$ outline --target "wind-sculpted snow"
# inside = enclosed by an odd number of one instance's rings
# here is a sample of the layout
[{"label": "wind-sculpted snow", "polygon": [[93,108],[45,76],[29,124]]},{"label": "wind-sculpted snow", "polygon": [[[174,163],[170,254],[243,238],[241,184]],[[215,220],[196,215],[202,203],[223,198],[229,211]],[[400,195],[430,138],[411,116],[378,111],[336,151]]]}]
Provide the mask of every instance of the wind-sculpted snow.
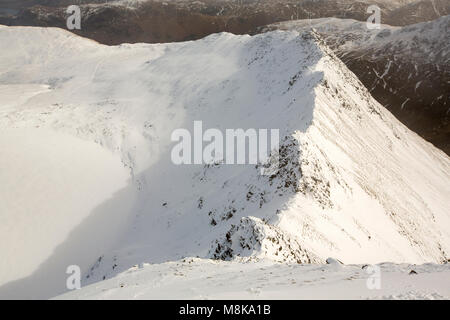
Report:
[{"label": "wind-sculpted snow", "polygon": [[[65,281],[48,282],[49,274],[64,276],[63,263],[81,265],[84,285],[103,280],[142,263],[160,263],[191,257],[247,261],[266,259],[276,262],[323,262],[331,256],[345,263],[400,262],[444,262],[450,250],[449,160],[446,155],[411,132],[371,97],[367,90],[315,33],[272,32],[252,37],[227,34],[215,34],[198,41],[155,45],[141,44],[107,47],[56,29],[0,27],[0,42],[9,49],[0,52],[0,130],[26,130],[29,140],[44,130],[96,144],[119,158],[129,174],[129,183],[108,198],[98,198],[100,208],[115,208],[130,191],[133,195],[133,203],[120,209],[127,224],[117,229],[115,238],[97,242],[92,230],[110,230],[109,215],[85,207],[78,213],[85,221],[75,222],[51,248],[54,254],[41,256],[28,263],[34,268],[0,287],[0,296],[49,297],[65,291]],[[171,160],[171,133],[180,127],[192,131],[194,121],[203,121],[203,128],[232,129],[280,129],[279,168],[270,175],[261,175],[261,165],[229,165],[221,163],[198,165],[174,165]],[[60,209],[58,192],[46,194],[48,204],[47,215],[73,215],[71,210]],[[9,265],[16,265],[29,248],[23,247],[8,257]],[[64,184],[65,189],[85,187],[75,176]],[[1,212],[2,218],[9,219],[17,213],[13,208]],[[54,225],[41,240],[47,239],[59,226]],[[1,233],[1,242],[10,242],[9,233]],[[25,228],[21,223],[9,226],[19,232]],[[74,157],[74,166],[82,169],[85,165]],[[84,258],[97,254],[88,264]],[[97,192],[89,191],[89,197],[96,198]],[[81,150],[79,157],[90,157]],[[37,180],[34,192],[40,192]]]}]

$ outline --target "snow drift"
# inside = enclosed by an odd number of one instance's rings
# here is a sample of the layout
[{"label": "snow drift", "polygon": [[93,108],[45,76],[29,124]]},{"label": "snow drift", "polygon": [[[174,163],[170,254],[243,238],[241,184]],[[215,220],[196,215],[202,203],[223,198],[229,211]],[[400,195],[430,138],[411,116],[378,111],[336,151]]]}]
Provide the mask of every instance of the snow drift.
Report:
[{"label": "snow drift", "polygon": [[[103,46],[58,29],[0,27],[0,42],[8,49],[0,52],[0,132],[10,135],[1,140],[4,154],[13,150],[23,158],[37,157],[39,162],[68,157],[75,158],[73,175],[62,183],[65,192],[79,192],[78,197],[89,196],[91,202],[74,198],[79,208],[64,200],[56,184],[41,189],[41,180],[28,180],[33,185],[18,192],[9,192],[9,184],[20,190],[21,184],[15,177],[21,172],[31,177],[30,160],[16,161],[19,156],[2,158],[1,198],[16,204],[1,210],[2,227],[1,242],[17,246],[13,255],[7,245],[0,247],[7,260],[0,271],[20,264],[31,249],[29,241],[15,243],[16,234],[26,238],[31,219],[40,219],[39,212],[29,205],[21,206],[17,197],[39,199],[45,192],[51,201],[45,209],[45,219],[64,216],[64,228],[60,228],[58,220],[44,232],[34,231],[33,245],[52,243],[45,251],[27,259],[28,268],[17,277],[4,278],[0,293],[2,297],[49,297],[65,291],[64,271],[67,265],[78,264],[83,268],[83,285],[108,278],[141,263],[160,263],[187,257],[196,257],[244,261],[266,259],[277,262],[322,263],[330,255],[345,263],[400,262],[444,262],[450,250],[449,157],[410,131],[374,100],[360,82],[328,48],[314,32],[272,32],[252,37],[221,33],[196,41],[172,44]],[[178,128],[192,129],[194,120],[202,120],[204,128],[275,128],[280,130],[280,165],[277,174],[265,177],[255,165],[174,165],[170,159],[172,131]],[[58,177],[61,169],[43,164],[40,174]],[[52,139],[62,139],[52,147],[42,145],[44,132],[51,132]],[[90,241],[93,229],[108,235],[101,241]],[[32,154],[26,153],[30,141],[37,141]],[[95,205],[112,210],[96,214]],[[129,181],[124,185],[122,170],[127,170]],[[68,144],[74,147],[71,154],[64,154]],[[9,139],[18,129],[21,139]],[[58,280],[48,283],[52,274],[58,275]],[[57,244],[61,249],[49,254]],[[116,157],[122,162],[118,169]],[[15,169],[5,176],[9,167]]]}]

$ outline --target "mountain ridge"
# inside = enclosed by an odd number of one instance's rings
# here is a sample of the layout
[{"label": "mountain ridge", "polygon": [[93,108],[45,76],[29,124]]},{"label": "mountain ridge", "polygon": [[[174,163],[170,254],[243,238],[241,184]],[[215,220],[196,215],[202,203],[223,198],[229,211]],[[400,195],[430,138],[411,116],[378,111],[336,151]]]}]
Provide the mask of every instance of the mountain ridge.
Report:
[{"label": "mountain ridge", "polygon": [[[64,133],[96,144],[118,156],[131,177],[127,186],[117,190],[110,199],[100,199],[100,205],[110,209],[120,203],[124,192],[130,192],[136,197],[131,206],[119,214],[131,222],[114,232],[111,243],[93,246],[95,228],[108,230],[108,215],[97,218],[86,207],[87,220],[73,227],[67,239],[49,249],[54,253],[36,260],[42,266],[30,274],[17,277],[0,287],[0,295],[52,296],[64,292],[66,260],[62,259],[61,252],[72,253],[73,263],[90,256],[91,262],[82,264],[83,286],[112,277],[136,264],[172,261],[191,256],[248,261],[267,259],[274,262],[323,262],[331,255],[345,263],[393,261],[398,262],[445,262],[450,250],[448,188],[450,160],[445,154],[410,131],[374,100],[362,84],[314,31],[304,33],[276,31],[255,36],[237,36],[225,33],[215,34],[201,40],[173,44],[104,46],[57,29],[0,27],[0,38],[11,49],[0,54],[0,97],[19,95],[26,85],[35,94],[16,105],[3,104],[0,110],[0,130],[22,128],[34,132],[49,129],[56,135]],[[192,131],[193,121],[203,120],[204,128],[275,128],[280,130],[280,166],[277,174],[263,177],[254,165],[202,165],[176,166],[170,161],[172,131],[180,127]],[[19,259],[19,253],[8,259]]]},{"label": "mountain ridge", "polygon": [[354,20],[330,19],[319,19],[284,22],[266,27],[259,31],[279,29],[303,31],[312,28],[317,30],[337,55],[359,78],[375,98],[401,121],[414,131],[449,154],[449,113],[448,100],[450,99],[447,87],[450,80],[450,71],[448,67],[448,62],[450,58],[450,48],[446,39],[450,25],[450,16],[445,16],[436,20],[403,27],[394,27],[382,24],[380,29],[371,30],[367,28],[365,24]]}]

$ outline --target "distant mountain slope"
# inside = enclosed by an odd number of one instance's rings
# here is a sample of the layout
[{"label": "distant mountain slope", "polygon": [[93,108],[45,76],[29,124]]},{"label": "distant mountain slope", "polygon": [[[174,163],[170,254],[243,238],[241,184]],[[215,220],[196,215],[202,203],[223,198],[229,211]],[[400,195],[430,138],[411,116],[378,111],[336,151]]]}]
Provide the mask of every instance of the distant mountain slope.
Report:
[{"label": "distant mountain slope", "polygon": [[443,16],[450,14],[450,2],[446,0],[419,0],[406,4],[391,11],[388,16],[384,23],[396,26],[403,26],[417,23],[422,22],[431,21]]},{"label": "distant mountain slope", "polygon": [[448,89],[450,84],[450,44],[448,40],[450,29],[450,16],[445,16],[433,21],[399,28],[383,25],[381,29],[369,30],[364,23],[352,20],[330,19],[320,19],[285,22],[269,26],[263,30],[272,30],[277,29],[302,31],[314,28],[319,32],[326,42],[342,60],[350,70],[354,72],[377,100],[387,108],[401,121],[414,131],[450,155],[450,93]]},{"label": "distant mountain slope", "polygon": [[34,1],[30,0],[17,3],[7,3],[4,7],[22,8],[21,12],[0,19],[0,24],[9,25],[56,27],[66,28],[66,8],[73,4],[80,4],[82,9],[82,30],[73,32],[106,44],[134,43],[141,42],[153,43],[182,41],[198,39],[210,34],[224,31],[239,34],[246,34],[258,27],[280,21],[329,17],[345,18],[365,21],[371,14],[366,12],[370,5],[377,5],[381,8],[382,22],[391,25],[403,25],[432,20],[444,15],[450,14],[450,6],[447,0],[388,0],[296,0],[265,0],[261,1],[251,0],[207,0],[203,1],[181,0],[162,1],[130,0],[113,1],[91,0],[80,0],[75,3],[71,0],[48,0]]},{"label": "distant mountain slope", "polygon": [[[47,203],[46,217],[69,216],[70,228],[61,229],[57,221],[39,238],[27,239],[36,243],[48,241],[56,233],[61,234],[53,242],[53,253],[26,261],[36,269],[0,287],[0,297],[49,297],[65,291],[65,265],[76,264],[82,267],[83,285],[103,280],[144,262],[158,263],[192,257],[242,261],[267,260],[288,263],[323,263],[327,257],[333,256],[345,263],[400,262],[444,262],[449,258],[450,246],[450,158],[410,131],[373,99],[367,90],[314,32],[299,33],[276,31],[252,37],[221,33],[197,41],[169,44],[139,44],[108,47],[55,28],[0,27],[0,40],[8,49],[0,52],[0,132],[26,132],[21,140],[5,139],[1,149],[9,150],[8,143],[16,146],[17,154],[44,131],[61,138],[68,135],[107,150],[119,158],[129,174],[128,184],[115,191],[119,183],[110,185],[112,193],[107,198],[80,177],[99,174],[97,154],[81,147],[73,157],[74,168],[86,170],[86,174],[63,180],[55,192],[41,186],[41,181],[28,176],[25,164],[23,182]],[[271,175],[260,175],[261,165],[176,165],[171,161],[172,131],[181,128],[193,129],[193,121],[203,121],[203,129],[279,129],[281,141],[279,166],[264,169]],[[22,234],[26,240],[29,219],[20,223],[13,219],[22,205],[0,211],[2,219],[9,222],[0,234],[0,243],[11,243],[13,234]],[[74,221],[71,202],[61,209],[58,190],[83,190],[98,210],[80,204],[78,215],[86,218],[81,222]],[[16,247],[14,254],[1,250],[10,267],[17,265],[29,254],[29,246]],[[20,173],[20,163],[13,157],[2,159],[4,167],[13,167]],[[0,195],[8,203],[20,203],[14,194],[2,191]],[[52,158],[58,159],[59,145],[42,147],[43,154],[48,147],[56,153]],[[39,172],[42,176],[55,174],[51,168]],[[117,225],[119,217],[130,223]],[[134,201],[129,205],[129,193]]]}]

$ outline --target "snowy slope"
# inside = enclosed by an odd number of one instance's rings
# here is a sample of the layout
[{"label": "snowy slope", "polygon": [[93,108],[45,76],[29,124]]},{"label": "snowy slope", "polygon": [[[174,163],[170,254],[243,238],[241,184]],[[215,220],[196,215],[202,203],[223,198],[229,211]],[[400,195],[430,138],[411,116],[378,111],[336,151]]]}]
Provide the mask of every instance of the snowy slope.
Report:
[{"label": "snowy slope", "polygon": [[[154,265],[150,264],[137,265],[111,279],[56,297],[55,299],[194,299],[202,300],[211,299],[284,299],[288,300],[299,299],[372,299],[405,300],[417,299],[426,300],[435,300],[450,299],[450,264],[438,265],[431,264],[417,265],[383,263],[377,266],[357,265],[320,265],[274,264],[268,260],[256,263],[221,262],[189,258],[183,260]],[[379,267],[379,273],[375,275],[374,270]]]},{"label": "snowy slope", "polygon": [[[65,291],[65,265],[77,264],[82,267],[84,284],[100,281],[140,263],[161,263],[187,257],[245,260],[266,259],[279,262],[320,263],[332,255],[345,263],[400,262],[442,262],[447,260],[450,250],[449,158],[406,128],[374,100],[358,80],[314,33],[273,32],[253,37],[216,34],[195,42],[151,45],[141,44],[106,47],[57,29],[0,27],[0,40],[8,49],[0,53],[0,132],[21,131],[24,135],[17,149],[44,132],[84,142],[74,157],[77,170],[99,167],[105,160],[91,149],[91,142],[113,154],[111,161],[117,156],[128,173],[129,181],[125,186],[119,169],[110,168],[117,177],[116,184],[102,180],[103,171],[94,169],[96,183],[109,188],[101,191],[85,190],[101,208],[114,208],[113,212],[98,213],[84,201],[82,211],[74,213],[70,202],[61,210],[59,194],[50,190],[54,202],[45,210],[48,216],[67,215],[70,222],[53,241],[53,230],[40,235],[36,241],[58,242],[59,250],[35,256],[21,279],[0,286],[0,297],[50,297]],[[248,165],[174,165],[170,159],[172,130],[179,128],[192,129],[194,120],[203,120],[203,128],[270,128],[281,129],[280,171],[272,176],[260,176],[260,168]],[[0,213],[15,233],[25,234],[28,220],[18,223],[12,219],[22,207],[12,207]],[[103,189],[82,180],[82,174],[63,184],[68,193],[82,185]],[[25,242],[8,261],[8,267],[18,265],[30,248]],[[101,242],[89,240],[96,229],[108,234],[115,229],[115,236]],[[18,163],[11,156],[1,167],[30,165]],[[16,193],[2,192],[1,196],[16,204]],[[15,139],[5,139],[2,149],[9,149]],[[5,231],[2,241],[11,242],[14,237]],[[42,185],[37,181],[30,190],[39,193]],[[131,223],[118,224],[109,214]],[[47,168],[50,174],[59,174],[57,168]],[[57,146],[55,158],[64,157]],[[91,159],[88,165],[78,159]],[[135,199],[129,206],[130,192]],[[51,273],[55,280],[48,284]],[[90,263],[85,258],[95,256]]]},{"label": "snowy slope", "polygon": [[450,28],[450,16],[444,16],[433,21],[402,27],[394,27],[387,25],[381,25],[380,29],[368,29],[366,23],[348,19],[325,18],[321,19],[290,21],[274,24],[264,28],[266,31],[274,29],[304,31],[313,28],[319,32],[326,42],[351,71],[355,73],[376,99],[399,119],[411,129],[449,154],[450,153],[449,116],[449,109],[450,94],[448,88],[450,81],[450,45],[448,39]]}]

